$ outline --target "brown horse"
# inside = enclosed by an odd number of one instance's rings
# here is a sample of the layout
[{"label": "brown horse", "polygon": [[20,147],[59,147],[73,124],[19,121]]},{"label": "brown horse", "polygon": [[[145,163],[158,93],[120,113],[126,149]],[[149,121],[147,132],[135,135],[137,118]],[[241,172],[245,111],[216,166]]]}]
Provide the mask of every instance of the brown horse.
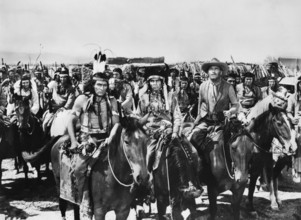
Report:
[{"label": "brown horse", "polygon": [[[111,210],[115,211],[117,220],[125,220],[129,214],[131,203],[134,200],[135,196],[136,187],[140,185],[148,185],[149,175],[146,164],[146,146],[147,136],[143,128],[143,126],[136,118],[122,118],[121,124],[116,124],[112,130],[108,142],[107,160],[98,159],[92,169],[90,183],[90,189],[93,205],[93,212],[96,220],[104,220],[107,212]],[[60,160],[59,144],[55,144],[52,149],[51,155],[53,171],[58,188],[60,183]],[[63,220],[65,216],[67,201],[60,199],[60,203],[59,205]],[[79,207],[74,204],[74,208],[75,219],[79,219]]]},{"label": "brown horse", "polygon": [[[165,219],[166,209],[170,203],[172,210],[171,216],[172,214],[173,219],[183,219],[181,212],[188,207],[191,213],[190,218],[193,219],[197,216],[196,207],[194,198],[188,198],[183,192],[179,191],[179,182],[186,182],[188,185],[190,181],[194,186],[198,186],[199,184],[198,180],[199,158],[192,155],[192,150],[196,150],[194,148],[186,138],[185,136],[181,136],[181,140],[178,138],[171,140],[169,135],[166,140],[167,145],[163,146],[162,155],[159,162],[157,169],[153,171],[153,176],[155,196],[157,198],[157,202],[158,216],[159,220]],[[182,178],[182,181],[179,179]]]},{"label": "brown horse", "polygon": [[[281,205],[281,201],[278,196],[278,176],[280,172],[283,167],[281,169],[277,166],[273,169],[274,161],[273,163],[272,153],[270,152],[271,144],[274,138],[277,138],[282,145],[287,149],[292,145],[296,145],[295,137],[292,132],[292,129],[287,116],[285,110],[269,105],[269,108],[257,117],[254,119],[250,132],[256,145],[256,151],[253,156],[251,169],[250,172],[250,179],[248,199],[249,201],[248,207],[253,215],[257,215],[253,205],[253,195],[257,179],[262,173],[264,168],[264,172],[266,175],[268,184],[270,191],[271,208],[274,210],[278,210],[280,205]],[[279,161],[279,165],[281,165]]]},{"label": "brown horse", "polygon": [[[249,134],[240,123],[232,119],[226,123],[222,130],[220,126],[208,133],[206,140],[203,144],[203,147],[198,146],[197,150],[201,159],[200,181],[205,183],[207,186],[208,194],[210,205],[209,204],[210,218],[215,220],[217,208],[217,196],[222,192],[229,190],[232,192],[232,201],[233,219],[240,219],[240,205],[244,190],[246,186],[248,178],[248,169],[254,147],[253,141]],[[189,127],[187,123],[184,127]]]},{"label": "brown horse", "polygon": [[[19,144],[18,149],[19,152],[22,152],[22,158],[29,162],[36,168],[38,175],[38,179],[42,178],[41,177],[40,169],[40,165],[44,163],[48,164],[50,161],[50,150],[47,152],[45,152],[38,157],[35,158],[35,160],[26,160],[31,157],[29,155],[35,153],[41,149],[46,141],[44,138],[44,135],[40,121],[31,113],[30,108],[30,97],[24,97],[14,94],[15,111],[17,118],[18,135],[13,138],[17,139]],[[24,167],[25,177],[27,180],[28,167],[26,163],[24,163]]]},{"label": "brown horse", "polygon": [[20,156],[20,152],[17,147],[18,147],[19,143],[18,144],[18,139],[14,138],[18,135],[18,130],[16,125],[13,124],[8,127],[1,123],[0,125],[1,129],[1,134],[0,132],[1,137],[0,146],[0,191],[1,193],[2,183],[2,170],[1,168],[2,164],[2,160],[11,158],[15,158]]}]

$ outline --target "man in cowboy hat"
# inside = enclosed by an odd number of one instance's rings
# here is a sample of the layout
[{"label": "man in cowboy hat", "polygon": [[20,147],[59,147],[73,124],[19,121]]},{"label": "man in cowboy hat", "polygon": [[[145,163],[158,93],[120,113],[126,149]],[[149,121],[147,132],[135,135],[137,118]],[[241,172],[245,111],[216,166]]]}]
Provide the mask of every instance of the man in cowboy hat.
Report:
[{"label": "man in cowboy hat", "polygon": [[221,63],[218,59],[214,58],[209,62],[202,64],[202,70],[207,73],[208,73],[209,79],[201,84],[199,92],[199,98],[198,115],[194,123],[194,127],[191,134],[189,138],[191,142],[196,148],[196,149],[201,150],[204,141],[207,135],[207,128],[223,121],[225,117],[231,118],[231,114],[232,115],[237,113],[239,105],[233,86],[225,81],[222,76],[228,72],[228,67],[226,63]]},{"label": "man in cowboy hat", "polygon": [[262,99],[262,94],[260,88],[254,84],[255,75],[254,74],[250,72],[246,72],[244,75],[243,81],[244,82],[236,86],[238,101],[239,99],[240,107],[238,117],[238,119],[244,123],[247,123],[246,118],[251,109],[258,101]]}]

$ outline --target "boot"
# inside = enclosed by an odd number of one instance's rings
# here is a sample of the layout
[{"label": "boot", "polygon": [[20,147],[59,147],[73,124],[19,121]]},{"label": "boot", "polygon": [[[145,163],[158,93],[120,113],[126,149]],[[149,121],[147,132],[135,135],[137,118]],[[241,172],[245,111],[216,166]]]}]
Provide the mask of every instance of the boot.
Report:
[{"label": "boot", "polygon": [[203,191],[202,187],[199,189],[195,187],[191,181],[188,181],[188,185],[187,183],[187,174],[184,170],[183,167],[178,167],[180,175],[180,186],[178,189],[183,195],[186,198],[198,198],[202,194],[204,190]]},{"label": "boot", "polygon": [[204,191],[202,187],[199,188],[199,189],[194,186],[190,180],[187,187],[183,187],[183,186],[179,188],[179,191],[184,194],[182,195],[186,198],[197,198],[201,196],[203,192]]}]

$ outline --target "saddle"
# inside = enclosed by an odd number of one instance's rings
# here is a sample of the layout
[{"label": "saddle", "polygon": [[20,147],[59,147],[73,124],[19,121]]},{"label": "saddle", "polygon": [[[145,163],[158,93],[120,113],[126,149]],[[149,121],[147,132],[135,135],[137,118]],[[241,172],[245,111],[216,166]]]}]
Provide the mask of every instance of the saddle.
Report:
[{"label": "saddle", "polygon": [[[160,136],[158,141],[156,145],[155,152],[152,153],[155,154],[153,161],[151,160],[149,161],[149,165],[147,166],[151,166],[153,171],[157,169],[159,165],[161,158],[162,154],[167,147],[173,142],[171,141],[176,141],[171,139],[171,135],[172,131],[171,130],[165,134],[164,133]],[[192,154],[189,144],[188,139],[186,144],[185,138],[184,134],[179,140],[181,148],[185,153],[186,157],[191,165],[193,163]],[[169,151],[168,148],[166,151],[166,155],[164,156],[168,157],[169,155]],[[152,158],[152,156],[149,157]]]},{"label": "saddle", "polygon": [[71,144],[70,140],[68,139],[62,142],[60,155],[61,153],[60,188],[60,197],[65,199],[73,203],[80,205],[82,202],[85,191],[89,191],[88,182],[92,169],[95,164],[100,157],[104,162],[107,158],[107,145],[102,142],[98,146],[94,145],[93,146],[89,143],[85,143],[81,145],[76,151],[70,151],[69,148]]}]

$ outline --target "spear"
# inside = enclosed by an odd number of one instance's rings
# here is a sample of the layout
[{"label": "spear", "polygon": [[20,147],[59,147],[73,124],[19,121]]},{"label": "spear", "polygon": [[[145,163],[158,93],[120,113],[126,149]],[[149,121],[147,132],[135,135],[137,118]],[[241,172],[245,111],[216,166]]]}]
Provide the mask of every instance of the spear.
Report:
[{"label": "spear", "polygon": [[231,59],[233,63],[233,64],[235,67],[235,72],[236,72],[239,77],[240,75],[238,71],[238,67],[233,58],[231,54]]}]

